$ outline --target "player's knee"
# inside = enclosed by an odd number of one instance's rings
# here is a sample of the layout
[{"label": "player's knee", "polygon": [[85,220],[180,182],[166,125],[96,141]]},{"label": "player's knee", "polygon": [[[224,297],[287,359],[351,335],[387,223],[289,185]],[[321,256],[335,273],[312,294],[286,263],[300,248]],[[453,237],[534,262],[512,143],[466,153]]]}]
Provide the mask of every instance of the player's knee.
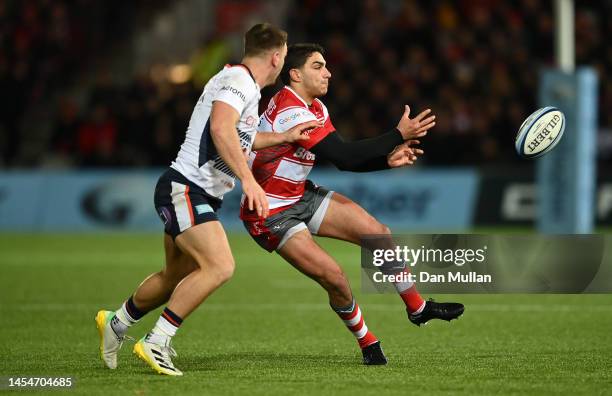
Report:
[{"label": "player's knee", "polygon": [[331,278],[326,288],[327,291],[330,296],[340,297],[348,304],[352,300],[352,296],[350,286],[347,279],[343,273],[340,273]]},{"label": "player's knee", "polygon": [[348,282],[344,273],[340,267],[335,267],[326,270],[322,275],[322,279],[328,287],[333,289],[340,290],[345,288]]},{"label": "player's knee", "polygon": [[221,284],[227,282],[233,275],[235,268],[235,264],[234,260],[230,258],[230,259],[219,261],[212,266],[211,267],[213,274],[220,285]]},{"label": "player's knee", "polygon": [[379,233],[383,235],[390,235],[391,233],[391,231],[389,227],[384,224],[380,223],[378,223],[378,224],[380,231]]},{"label": "player's knee", "polygon": [[379,221],[372,217],[368,223],[367,228],[367,232],[364,232],[364,234],[377,235],[389,235],[391,234],[391,230],[385,225],[379,222]]}]

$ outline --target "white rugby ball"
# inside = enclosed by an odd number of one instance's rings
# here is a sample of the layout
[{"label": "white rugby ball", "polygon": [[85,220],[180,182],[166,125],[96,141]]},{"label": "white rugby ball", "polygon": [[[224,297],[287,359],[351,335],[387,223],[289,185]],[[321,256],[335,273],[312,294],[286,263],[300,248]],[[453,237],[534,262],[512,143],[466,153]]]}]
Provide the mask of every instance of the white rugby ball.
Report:
[{"label": "white rugby ball", "polygon": [[565,116],[561,111],[554,107],[549,106],[537,110],[526,119],[520,127],[515,140],[515,147],[517,152],[521,157],[528,158],[533,158],[538,157],[552,150],[559,142],[563,135],[565,127]]}]

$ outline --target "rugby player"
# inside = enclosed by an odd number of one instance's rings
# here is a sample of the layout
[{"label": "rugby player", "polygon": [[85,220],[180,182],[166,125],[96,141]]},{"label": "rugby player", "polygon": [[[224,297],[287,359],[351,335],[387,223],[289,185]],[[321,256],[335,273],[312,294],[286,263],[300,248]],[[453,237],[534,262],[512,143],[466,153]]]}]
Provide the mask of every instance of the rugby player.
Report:
[{"label": "rugby player", "polygon": [[[334,259],[314,241],[313,234],[360,244],[360,236],[366,234],[387,235],[391,245],[390,230],[349,198],[314,184],[307,177],[317,158],[324,158],[342,170],[358,172],[374,171],[396,167],[411,165],[423,151],[413,146],[436,124],[428,108],[412,119],[408,105],[396,128],[374,138],[346,143],[335,130],[327,110],[320,98],[327,93],[331,73],[326,66],[323,48],[316,44],[296,44],[289,48],[281,78],[286,85],[270,100],[268,108],[260,118],[259,130],[281,132],[301,122],[315,120],[322,122],[322,126],[309,131],[310,140],[297,141],[250,153],[249,164],[258,183],[264,188],[270,206],[270,216],[264,219],[245,202],[241,209],[241,217],[250,234],[260,246],[269,251],[275,251],[297,269],[317,282],[327,291],[330,305],[353,334],[362,350],[364,364],[371,365],[386,364],[387,360],[376,337],[366,326],[360,309],[354,298],[348,281],[342,269]],[[408,319],[417,326],[435,318],[450,321],[463,313],[464,305],[456,303],[437,303],[432,300],[424,301],[411,282],[399,282],[394,285],[406,306]]]},{"label": "rugby player", "polygon": [[176,354],[171,345],[171,340],[184,320],[216,289],[232,276],[234,269],[234,260],[223,228],[216,213],[221,206],[223,195],[233,188],[236,177],[240,179],[245,199],[245,206],[264,219],[268,214],[268,204],[265,194],[254,178],[246,162],[243,150],[258,149],[281,143],[290,143],[300,139],[309,139],[302,132],[319,124],[316,120],[293,128],[282,134],[256,133],[259,118],[258,109],[261,88],[274,83],[282,69],[287,50],[287,33],[269,24],[257,24],[245,34],[245,52],[241,64],[227,66],[213,77],[206,85],[194,108],[184,141],[176,159],[158,181],[154,197],[155,208],[165,227],[164,244],[166,264],[164,269],[147,277],[116,312],[102,310],[97,313],[96,322],[100,337],[100,355],[106,366],[112,369],[117,368],[117,353],[125,338],[128,328],[136,323],[148,312],[168,302],[153,329],[135,344],[134,353],[158,373],[176,376],[183,374],[170,359]]}]

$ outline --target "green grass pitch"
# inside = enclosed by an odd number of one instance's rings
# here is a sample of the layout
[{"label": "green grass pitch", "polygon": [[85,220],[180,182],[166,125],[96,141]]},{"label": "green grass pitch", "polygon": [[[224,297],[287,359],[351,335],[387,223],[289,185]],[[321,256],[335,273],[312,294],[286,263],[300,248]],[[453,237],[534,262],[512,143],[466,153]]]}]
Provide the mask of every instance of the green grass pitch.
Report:
[{"label": "green grass pitch", "polygon": [[[237,264],[235,277],[186,320],[175,339],[175,364],[186,373],[181,379],[156,375],[131,353],[130,342],[121,350],[118,370],[106,370],[98,356],[98,340],[93,318],[99,308],[116,309],[146,275],[161,268],[163,255],[161,235],[137,234],[107,234],[23,235],[0,234],[0,376],[71,376],[77,380],[73,389],[53,392],[93,395],[206,394],[376,394],[518,394],[583,395],[612,394],[612,299],[610,295],[482,295],[432,296],[465,302],[466,312],[458,322],[433,322],[420,329],[409,323],[397,295],[365,295],[360,292],[358,248],[331,240],[322,242],[347,271],[369,327],[380,338],[390,362],[386,367],[363,367],[356,342],[328,306],[324,290],[275,256],[260,249],[242,232],[230,237]],[[140,337],[152,326],[158,315],[159,309],[129,331],[131,336]]]}]

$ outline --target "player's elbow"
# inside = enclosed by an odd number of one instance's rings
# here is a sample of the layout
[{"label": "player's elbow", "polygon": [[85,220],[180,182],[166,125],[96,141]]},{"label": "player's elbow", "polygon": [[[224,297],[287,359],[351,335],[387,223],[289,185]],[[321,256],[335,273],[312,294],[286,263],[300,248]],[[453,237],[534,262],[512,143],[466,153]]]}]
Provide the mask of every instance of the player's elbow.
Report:
[{"label": "player's elbow", "polygon": [[210,127],[210,134],[213,139],[218,138],[218,137],[223,135],[224,130],[226,129],[226,124],[225,126],[223,122],[211,122]]},{"label": "player's elbow", "polygon": [[337,169],[341,171],[343,171],[350,172],[354,170],[352,167],[347,164],[340,164],[342,165],[337,165]]}]

